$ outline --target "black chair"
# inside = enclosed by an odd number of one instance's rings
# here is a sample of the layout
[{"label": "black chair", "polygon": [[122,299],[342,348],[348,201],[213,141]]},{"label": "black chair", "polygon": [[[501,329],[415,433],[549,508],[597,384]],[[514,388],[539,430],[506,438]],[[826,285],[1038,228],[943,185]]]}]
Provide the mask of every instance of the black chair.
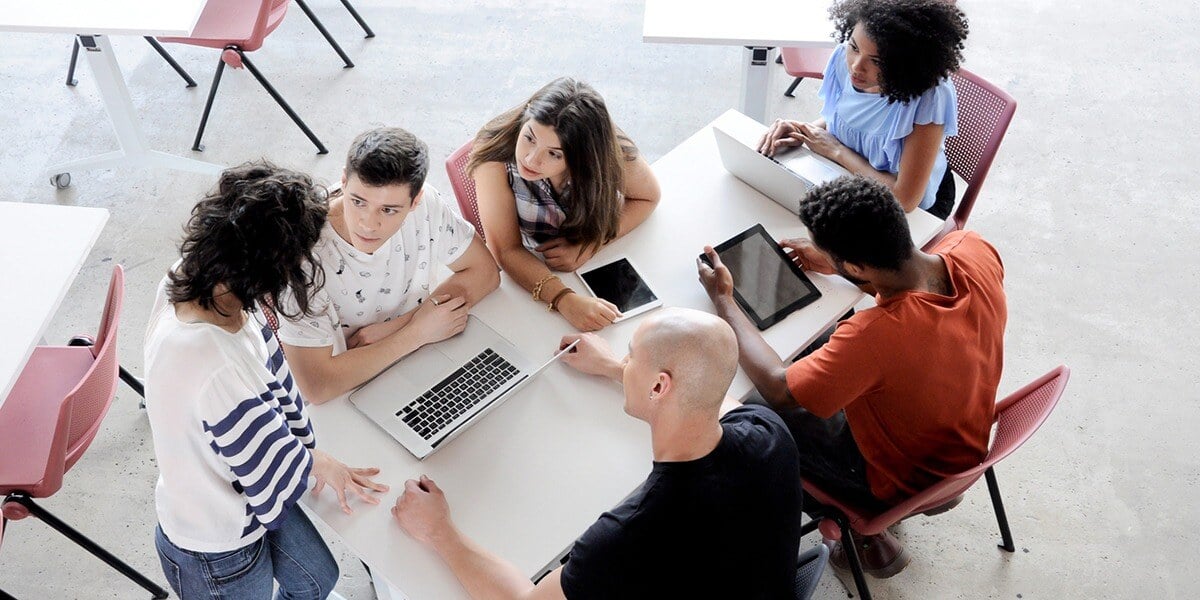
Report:
[{"label": "black chair", "polygon": [[829,548],[823,543],[799,555],[795,581],[795,600],[809,600],[814,594],[820,579],[828,563],[830,552]]}]

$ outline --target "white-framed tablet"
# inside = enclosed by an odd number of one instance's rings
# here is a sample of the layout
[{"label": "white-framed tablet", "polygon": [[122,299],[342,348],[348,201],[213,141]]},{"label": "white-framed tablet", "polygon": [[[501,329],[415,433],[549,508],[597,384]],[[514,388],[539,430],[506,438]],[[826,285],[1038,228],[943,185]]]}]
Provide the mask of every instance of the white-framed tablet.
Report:
[{"label": "white-framed tablet", "polygon": [[618,322],[662,306],[662,301],[650,287],[632,261],[627,257],[621,257],[605,264],[578,271],[577,274],[591,295],[607,300],[615,305],[623,315],[614,322]]}]

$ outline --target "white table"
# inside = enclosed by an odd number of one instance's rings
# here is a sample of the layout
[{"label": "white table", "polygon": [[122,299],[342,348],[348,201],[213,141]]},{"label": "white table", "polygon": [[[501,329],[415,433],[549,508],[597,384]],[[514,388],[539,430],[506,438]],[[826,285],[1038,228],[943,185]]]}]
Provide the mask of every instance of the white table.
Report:
[{"label": "white table", "polygon": [[4,402],[37,344],[41,339],[108,218],[106,209],[23,203],[0,202],[0,279],[5,290],[0,296],[0,314],[3,318],[5,332],[0,341],[0,406]]},{"label": "white table", "polygon": [[[616,384],[579,374],[558,363],[549,367],[522,391],[425,461],[418,461],[342,398],[310,409],[320,447],[349,464],[381,467],[381,480],[393,487],[379,507],[357,506],[354,516],[343,515],[331,494],[303,499],[312,512],[335,530],[370,567],[415,600],[467,597],[447,567],[431,552],[404,534],[388,513],[405,480],[425,473],[446,490],[458,527],[532,577],[582,533],[604,511],[618,503],[648,475],[652,461],[648,426],[622,413],[623,395]],[[711,127],[704,128],[652,165],[664,194],[659,208],[635,231],[605,248],[591,260],[595,265],[626,254],[633,257],[665,304],[715,311],[697,280],[695,260],[705,244],[716,244],[760,221],[776,238],[807,235],[798,218],[726,172],[720,163]],[[573,331],[563,318],[548,311],[505,275],[499,289],[476,306],[475,313],[532,358],[548,357],[562,335]],[[824,297],[766,331],[767,340],[783,356],[794,355],[863,297],[857,288],[838,278],[812,275]],[[732,110],[713,121],[741,139],[756,140],[766,127]],[[636,318],[605,328],[601,333],[618,351],[625,348],[641,320]],[[942,223],[922,210],[908,216],[918,243],[933,237]],[[753,388],[740,370],[730,392],[740,398]],[[578,290],[583,287],[573,274],[562,278]]]},{"label": "white table", "polygon": [[207,0],[0,0],[0,31],[77,34],[92,71],[105,107],[118,139],[120,149],[95,156],[54,165],[44,171],[60,188],[69,184],[70,171],[119,167],[160,167],[209,174],[220,173],[222,166],[152,150],[143,132],[109,40],[109,35],[164,36],[190,36]]},{"label": "white table", "polygon": [[761,122],[765,122],[771,47],[831,47],[835,44],[831,35],[833,28],[828,15],[830,0],[745,0],[734,2],[722,0],[646,0],[643,34],[643,42],[687,44],[745,46],[740,106],[741,112]]}]

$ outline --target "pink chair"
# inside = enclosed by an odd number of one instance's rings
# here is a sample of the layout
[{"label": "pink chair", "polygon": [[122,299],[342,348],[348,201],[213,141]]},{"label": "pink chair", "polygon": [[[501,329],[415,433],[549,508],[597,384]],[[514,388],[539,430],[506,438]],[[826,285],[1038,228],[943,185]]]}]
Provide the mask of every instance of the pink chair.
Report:
[{"label": "pink chair", "polygon": [[965,69],[961,69],[952,76],[957,95],[958,134],[945,140],[945,151],[950,169],[967,183],[967,187],[956,209],[939,234],[927,244],[925,248],[930,248],[948,233],[964,228],[999,147],[1016,110],[1016,100],[1003,90]]},{"label": "pink chair", "polygon": [[318,149],[318,154],[326,154],[328,150],[245,55],[261,48],[266,37],[278,27],[287,11],[288,0],[208,0],[190,37],[160,37],[160,42],[177,43],[223,49],[217,67],[192,149],[199,152],[203,149],[201,141],[224,68],[227,64],[236,69],[245,66],[256,79]]},{"label": "pink chair", "polygon": [[36,348],[0,410],[0,476],[0,532],[12,520],[35,516],[151,593],[155,599],[167,598],[166,591],[34,502],[34,498],[49,498],[61,488],[64,474],[74,466],[95,437],[114,396],[118,378],[117,333],[122,303],[124,278],[122,267],[114,266],[103,315],[94,346],[40,346]]},{"label": "pink chair", "polygon": [[1008,552],[1014,552],[1015,548],[994,471],[994,465],[1017,449],[1034,434],[1055,407],[1067,384],[1070,372],[1066,366],[1060,366],[996,403],[996,430],[990,451],[980,465],[947,478],[883,513],[875,513],[839,500],[808,481],[803,482],[804,490],[821,505],[819,518],[805,524],[802,532],[806,534],[819,527],[825,540],[841,540],[859,593],[864,600],[871,599],[855,544],[851,539],[850,530],[863,535],[875,535],[906,518],[922,513],[935,514],[945,509],[981,477],[985,476],[1003,543],[998,546]]},{"label": "pink chair", "polygon": [[795,78],[783,95],[794,98],[794,90],[804,78],[822,79],[824,70],[833,51],[833,48],[811,47],[793,48],[780,48],[780,61],[783,65],[786,73]]},{"label": "pink chair", "polygon": [[486,241],[479,213],[474,180],[467,175],[466,169],[474,139],[467,142],[448,157],[445,164],[449,179],[463,217],[472,223],[480,237]]}]

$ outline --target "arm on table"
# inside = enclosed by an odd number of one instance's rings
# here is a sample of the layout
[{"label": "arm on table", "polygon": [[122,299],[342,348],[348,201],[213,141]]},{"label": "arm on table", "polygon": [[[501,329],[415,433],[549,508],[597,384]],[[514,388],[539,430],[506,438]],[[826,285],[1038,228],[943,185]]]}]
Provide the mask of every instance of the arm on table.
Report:
[{"label": "arm on table", "polygon": [[712,267],[697,259],[699,279],[716,308],[717,315],[727,322],[735,332],[739,349],[739,363],[763,398],[774,408],[794,407],[796,403],[788,389],[786,375],[786,366],[775,351],[768,344],[751,321],[743,314],[733,297],[733,280],[731,274],[712,247],[704,247]]},{"label": "arm on table", "polygon": [[333,356],[333,346],[310,347],[283,344],[288,361],[306,400],[315,404],[320,404],[344,394],[378,374],[396,361],[426,344],[442,340],[461,332],[467,326],[468,306],[464,299],[444,296],[430,296],[437,301],[427,301],[410,313],[412,317],[401,327],[377,342],[359,346]]},{"label": "arm on table", "polygon": [[[538,283],[553,274],[547,266],[523,245],[517,217],[516,200],[508,183],[506,167],[502,163],[490,162],[479,166],[474,172],[479,210],[488,248],[501,268],[525,290],[532,291]],[[558,309],[573,326],[582,330],[595,330],[606,326],[620,315],[616,307],[604,300],[571,293],[560,299]],[[569,286],[557,279],[549,279],[542,284],[539,300],[547,303]]]},{"label": "arm on table", "polygon": [[419,480],[408,480],[392,511],[394,518],[409,535],[433,549],[449,567],[474,600],[553,600],[566,599],[561,585],[561,567],[552,572],[535,585],[511,563],[490,552],[460,532],[452,521],[444,493],[434,481],[423,475]]}]

